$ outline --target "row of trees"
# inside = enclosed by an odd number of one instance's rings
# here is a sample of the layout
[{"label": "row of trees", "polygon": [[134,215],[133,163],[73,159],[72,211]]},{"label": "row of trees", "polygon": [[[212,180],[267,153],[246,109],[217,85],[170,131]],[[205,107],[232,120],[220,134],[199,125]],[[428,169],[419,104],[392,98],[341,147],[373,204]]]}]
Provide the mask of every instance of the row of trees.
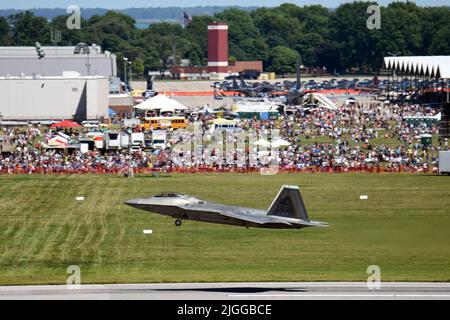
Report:
[{"label": "row of trees", "polygon": [[[295,72],[296,61],[300,55],[304,65],[312,67],[325,67],[331,71],[336,70],[340,72],[352,70],[364,72],[377,71],[382,63],[382,58],[392,53],[404,55],[450,55],[450,7],[419,7],[410,2],[394,2],[386,7],[381,7],[381,29],[368,30],[366,21],[369,17],[367,7],[375,2],[353,2],[344,4],[333,10],[317,5],[299,7],[293,4],[285,4],[272,8],[259,8],[253,11],[249,11],[231,8],[211,16],[195,16],[187,27],[168,23],[157,23],[150,25],[148,29],[136,29],[134,18],[111,10],[102,16],[96,15],[82,21],[80,30],[67,30],[66,25],[67,16],[58,16],[50,22],[29,12],[18,13],[7,18],[0,17],[0,45],[33,45],[37,40],[44,45],[51,44],[51,29],[62,29],[62,38],[58,45],[73,45],[80,42],[100,44],[103,49],[117,54],[119,58],[128,57],[133,63],[133,71],[141,74],[151,70],[166,70],[173,62],[171,58],[175,52],[176,59],[189,58],[192,65],[205,65],[207,55],[207,23],[215,21],[227,22],[229,26],[229,45],[231,58],[239,60],[263,60],[266,70],[281,73]],[[119,63],[119,73],[123,66]]]}]

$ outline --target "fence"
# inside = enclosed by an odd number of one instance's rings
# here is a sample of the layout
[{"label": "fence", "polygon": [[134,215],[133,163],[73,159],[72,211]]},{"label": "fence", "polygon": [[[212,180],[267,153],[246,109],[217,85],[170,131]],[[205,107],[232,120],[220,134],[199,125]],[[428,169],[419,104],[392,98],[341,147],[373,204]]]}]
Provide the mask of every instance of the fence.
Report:
[{"label": "fence", "polygon": [[[294,168],[280,168],[275,173],[344,173],[365,173],[369,174],[384,173],[402,173],[406,174],[427,173],[438,173],[438,168],[434,167],[432,169],[428,168],[404,166],[400,166],[391,168],[385,167],[373,167],[365,166],[349,168],[337,167],[326,167],[314,166],[316,167]],[[103,167],[76,169],[56,168],[26,168],[16,167],[14,168],[0,168],[0,175],[19,174],[107,174],[123,174],[128,172],[128,168],[107,168]],[[225,167],[225,168],[201,166],[196,167],[181,167],[159,168],[144,168],[142,167],[133,169],[135,174],[149,174],[154,172],[165,173],[260,173],[260,168],[255,167],[237,168]]]}]

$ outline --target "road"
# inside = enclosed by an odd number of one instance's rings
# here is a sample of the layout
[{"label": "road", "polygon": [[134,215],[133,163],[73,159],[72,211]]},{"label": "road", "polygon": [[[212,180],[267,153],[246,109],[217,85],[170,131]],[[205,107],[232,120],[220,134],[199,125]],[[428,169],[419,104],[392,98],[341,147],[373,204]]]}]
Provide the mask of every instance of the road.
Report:
[{"label": "road", "polygon": [[277,299],[290,300],[336,299],[341,300],[366,299],[410,300],[419,299],[442,300],[450,300],[450,283],[381,283],[381,289],[368,290],[366,283],[358,282],[306,282],[274,283],[205,283],[153,284],[123,284],[101,285],[81,285],[80,289],[70,288],[64,285],[26,286],[0,286],[0,300],[21,299],[54,299],[58,300],[99,299],[103,300],[112,299],[122,300],[139,299],[162,300],[166,299],[197,300],[273,300]]}]

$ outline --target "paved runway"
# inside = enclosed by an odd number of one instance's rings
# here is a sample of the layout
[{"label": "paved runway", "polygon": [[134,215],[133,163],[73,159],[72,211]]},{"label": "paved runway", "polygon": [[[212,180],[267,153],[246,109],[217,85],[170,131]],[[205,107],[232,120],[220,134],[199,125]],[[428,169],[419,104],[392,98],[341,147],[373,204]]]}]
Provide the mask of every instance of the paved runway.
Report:
[{"label": "paved runway", "polygon": [[291,283],[216,283],[142,284],[87,285],[83,285],[78,289],[74,288],[70,289],[64,285],[46,286],[0,286],[0,300],[7,299],[56,299],[60,300],[93,299],[150,299],[154,300],[169,299],[198,300],[243,300],[271,300],[280,299],[285,300],[338,299],[342,300],[355,299],[400,299],[404,300],[417,299],[440,299],[450,300],[450,283],[381,283],[381,289],[368,290],[366,283],[358,282],[293,282]]}]

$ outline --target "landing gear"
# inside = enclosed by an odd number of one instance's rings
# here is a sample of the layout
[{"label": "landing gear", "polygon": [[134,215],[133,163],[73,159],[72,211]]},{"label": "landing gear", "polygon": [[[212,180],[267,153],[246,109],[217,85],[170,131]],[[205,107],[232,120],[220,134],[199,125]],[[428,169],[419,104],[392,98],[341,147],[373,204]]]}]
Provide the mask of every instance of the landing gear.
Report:
[{"label": "landing gear", "polygon": [[178,219],[176,220],[175,221],[175,225],[178,227],[182,225],[182,220]]}]

